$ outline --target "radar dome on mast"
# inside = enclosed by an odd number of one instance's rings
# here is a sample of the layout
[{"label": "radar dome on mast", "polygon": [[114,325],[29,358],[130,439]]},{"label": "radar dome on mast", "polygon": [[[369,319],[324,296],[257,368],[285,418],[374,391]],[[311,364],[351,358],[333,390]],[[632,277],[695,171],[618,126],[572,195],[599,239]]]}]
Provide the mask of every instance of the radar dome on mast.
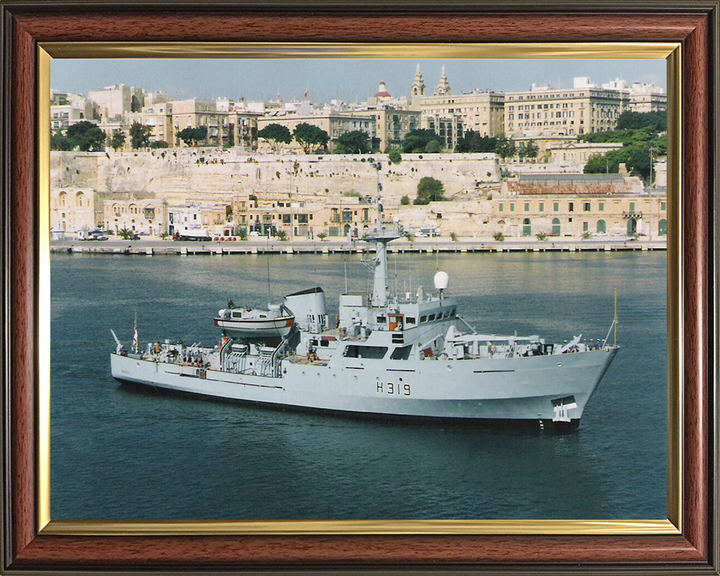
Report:
[{"label": "radar dome on mast", "polygon": [[442,271],[438,271],[434,276],[434,283],[435,289],[439,291],[443,291],[447,289],[449,284],[449,276],[446,272]]}]

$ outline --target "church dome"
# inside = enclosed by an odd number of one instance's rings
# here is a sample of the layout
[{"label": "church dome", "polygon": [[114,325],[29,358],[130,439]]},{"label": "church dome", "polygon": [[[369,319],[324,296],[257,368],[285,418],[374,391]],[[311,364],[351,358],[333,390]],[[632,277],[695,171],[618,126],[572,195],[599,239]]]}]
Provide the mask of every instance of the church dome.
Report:
[{"label": "church dome", "polygon": [[375,95],[375,98],[391,98],[391,95],[387,92],[386,85],[384,82],[380,82],[378,89],[378,91]]}]

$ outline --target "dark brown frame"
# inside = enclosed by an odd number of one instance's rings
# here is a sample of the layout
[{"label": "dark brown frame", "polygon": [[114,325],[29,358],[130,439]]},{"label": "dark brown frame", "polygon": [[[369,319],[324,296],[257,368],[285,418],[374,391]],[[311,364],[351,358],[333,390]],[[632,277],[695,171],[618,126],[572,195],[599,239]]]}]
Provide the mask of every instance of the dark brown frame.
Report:
[{"label": "dark brown frame", "polygon": [[[200,2],[58,0],[54,2],[3,0],[2,10],[2,156],[1,250],[3,282],[2,376],[3,380],[3,510],[1,571],[10,574],[69,571],[76,572],[204,571],[282,573],[353,572],[613,573],[718,574],[720,546],[718,535],[717,258],[718,0],[661,0],[620,1],[480,3],[391,3],[365,0],[360,4],[339,2],[300,6],[291,2]],[[682,269],[683,359],[682,534],[674,535],[586,536],[421,535],[239,536],[64,536],[38,533],[36,396],[38,375],[36,354],[38,305],[37,110],[37,45],[42,42],[117,41],[387,42],[399,42],[680,42],[682,46]]]}]

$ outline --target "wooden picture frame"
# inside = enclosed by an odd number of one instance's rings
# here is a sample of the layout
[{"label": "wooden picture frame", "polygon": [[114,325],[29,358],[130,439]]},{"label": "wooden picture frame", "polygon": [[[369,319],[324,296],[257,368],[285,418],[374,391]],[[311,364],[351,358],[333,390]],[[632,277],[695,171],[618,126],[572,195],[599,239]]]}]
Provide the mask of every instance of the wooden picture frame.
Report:
[{"label": "wooden picture frame", "polygon": [[[612,573],[719,574],[720,546],[718,524],[717,255],[718,1],[654,0],[629,4],[621,2],[485,3],[454,2],[438,7],[428,2],[405,4],[327,2],[301,6],[282,2],[152,2],[94,3],[82,0],[52,2],[9,0],[2,3],[2,169],[3,376],[3,506],[2,571],[9,573],[185,571],[275,573],[375,572]],[[83,53],[87,46],[123,42],[195,42],[380,43],[390,41],[408,43],[677,43],[676,61],[681,79],[679,115],[681,162],[675,175],[683,194],[675,217],[681,274],[679,285],[668,288],[680,299],[676,323],[671,317],[668,344],[681,352],[676,366],[682,386],[679,401],[669,400],[669,412],[679,413],[683,433],[671,447],[680,457],[676,530],[655,533],[589,535],[576,533],[535,534],[499,529],[493,533],[418,533],[410,529],[393,533],[206,533],[194,524],[139,534],[130,526],[120,526],[111,534],[54,531],[39,503],[50,488],[37,472],[44,453],[38,407],[49,400],[40,392],[47,368],[37,354],[47,312],[41,297],[45,253],[37,231],[46,225],[37,199],[45,175],[39,160],[38,142],[48,135],[38,123],[43,44],[50,43]]]}]

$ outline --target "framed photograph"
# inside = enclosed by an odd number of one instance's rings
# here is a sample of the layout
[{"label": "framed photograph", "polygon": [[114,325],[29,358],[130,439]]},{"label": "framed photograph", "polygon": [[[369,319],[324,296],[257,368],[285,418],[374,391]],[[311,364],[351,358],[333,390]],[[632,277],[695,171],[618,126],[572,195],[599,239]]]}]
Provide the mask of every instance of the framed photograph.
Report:
[{"label": "framed photograph", "polygon": [[[11,2],[2,3],[3,289],[6,344],[3,348],[3,570],[9,573],[122,571],[309,572],[613,573],[634,571],[718,574],[717,257],[718,1],[561,4],[452,3],[439,8],[423,3],[397,5],[322,3],[302,7],[286,3],[167,3]],[[187,391],[229,398],[205,376],[215,370],[247,375],[251,402],[266,402],[263,370],[323,371],[335,348],[365,371],[372,333],[392,332],[393,347],[413,323],[455,321],[455,296],[462,288],[513,291],[507,303],[484,292],[483,323],[492,336],[447,331],[416,346],[382,348],[390,361],[413,354],[450,372],[472,362],[486,375],[488,358],[538,356],[568,370],[583,358],[615,355],[618,307],[607,287],[622,282],[619,347],[628,342],[622,376],[599,388],[592,431],[548,437],[546,428],[575,427],[591,393],[554,400],[546,415],[532,407],[533,431],[471,429],[394,423],[348,425],[343,417],[275,412],[137,390],[133,370],[170,368],[171,380],[201,382]],[[571,202],[563,219],[545,217],[545,202],[529,201],[535,189],[557,190],[569,177],[542,175],[537,163],[511,179],[463,135],[509,133],[521,148],[505,156],[534,157],[542,124],[519,125],[528,120],[557,121],[566,140],[585,133],[582,106],[561,108],[568,96],[550,87],[553,74],[573,74],[576,92],[598,88],[572,62],[634,61],[645,75],[635,91],[667,102],[667,126],[658,128],[649,148],[668,160],[627,158],[620,181],[637,180],[642,207]],[[96,76],[100,91],[123,66],[149,78],[183,76],[241,78],[247,98],[215,100],[234,120],[225,124],[207,113],[202,136],[178,116],[168,124],[158,123],[154,108],[207,96],[200,85],[134,102],[132,90],[110,85],[98,97],[107,120],[119,94],[138,125],[154,131],[143,147],[104,120],[106,142],[100,171],[49,151],[63,149],[62,112],[94,114],[69,103],[57,78]],[[419,187],[413,213],[414,180],[452,179],[452,173],[473,173],[474,182],[452,185],[453,200],[472,199],[494,215],[487,222],[434,206],[430,226]],[[425,89],[439,78],[434,98],[477,98],[475,124],[454,125],[420,112]],[[66,228],[65,189],[79,207],[104,194],[77,243],[52,242]],[[373,311],[396,301],[391,318],[363,316],[352,297],[328,295],[328,313],[315,311],[321,279],[338,295],[365,284]],[[334,97],[324,144],[286,120]],[[281,190],[284,178],[326,191],[326,201],[314,213],[298,188],[264,208],[252,190]],[[396,383],[377,379],[373,409],[424,389],[399,375]],[[553,345],[537,337],[495,336],[514,314],[523,333],[547,322]],[[213,256],[142,258],[125,254],[159,254],[142,236],[176,236],[162,250]],[[403,69],[396,103],[390,78],[372,78],[374,97],[352,77]],[[584,339],[569,328],[582,310],[607,321]],[[374,239],[371,281],[348,267],[362,267],[362,238]],[[448,255],[456,244],[482,253],[484,273],[470,274],[467,254]],[[595,257],[578,259],[570,231],[581,241],[603,242]],[[507,83],[495,94],[493,77],[521,76],[521,84],[549,82],[523,92]],[[516,418],[488,397],[473,408],[496,418]],[[375,151],[338,135],[351,129],[377,137]],[[610,269],[600,262],[629,244],[643,248]],[[503,108],[499,128],[483,128],[482,106]],[[107,394],[93,391],[109,370],[112,350],[112,376],[124,383]],[[542,155],[570,154],[566,141],[541,141]],[[209,314],[223,333],[219,346],[201,347],[215,327],[203,328]],[[443,138],[404,146],[401,140],[414,130]],[[612,240],[612,218],[591,211],[621,213],[622,241]],[[298,132],[285,155],[274,126]],[[192,204],[171,194],[180,181],[197,192]],[[338,408],[313,398],[310,385],[296,406]],[[384,125],[386,110],[394,110],[396,135],[367,127]],[[578,302],[563,306],[554,290],[566,298],[574,276]],[[118,256],[72,256],[112,245]],[[462,84],[465,76],[484,76],[482,90]],[[599,174],[593,186],[618,186],[611,174]],[[520,289],[510,265],[535,284]],[[619,78],[603,89],[633,93]],[[588,124],[612,114],[599,104]],[[472,168],[464,166],[455,152],[472,152]],[[215,258],[248,245],[248,256]],[[273,334],[255,332],[271,315]],[[212,190],[234,199],[219,208]],[[224,298],[250,296],[252,301],[224,305]],[[436,296],[421,292],[434,276]],[[523,76],[519,62],[543,77]],[[255,188],[230,180],[255,177]],[[270,102],[259,115],[251,100]],[[193,147],[213,139],[215,151]],[[319,256],[291,255],[304,247]],[[280,320],[291,332],[277,336]],[[457,303],[477,304],[478,294]],[[84,296],[66,298],[75,286]],[[392,236],[391,223],[406,227]]]}]

